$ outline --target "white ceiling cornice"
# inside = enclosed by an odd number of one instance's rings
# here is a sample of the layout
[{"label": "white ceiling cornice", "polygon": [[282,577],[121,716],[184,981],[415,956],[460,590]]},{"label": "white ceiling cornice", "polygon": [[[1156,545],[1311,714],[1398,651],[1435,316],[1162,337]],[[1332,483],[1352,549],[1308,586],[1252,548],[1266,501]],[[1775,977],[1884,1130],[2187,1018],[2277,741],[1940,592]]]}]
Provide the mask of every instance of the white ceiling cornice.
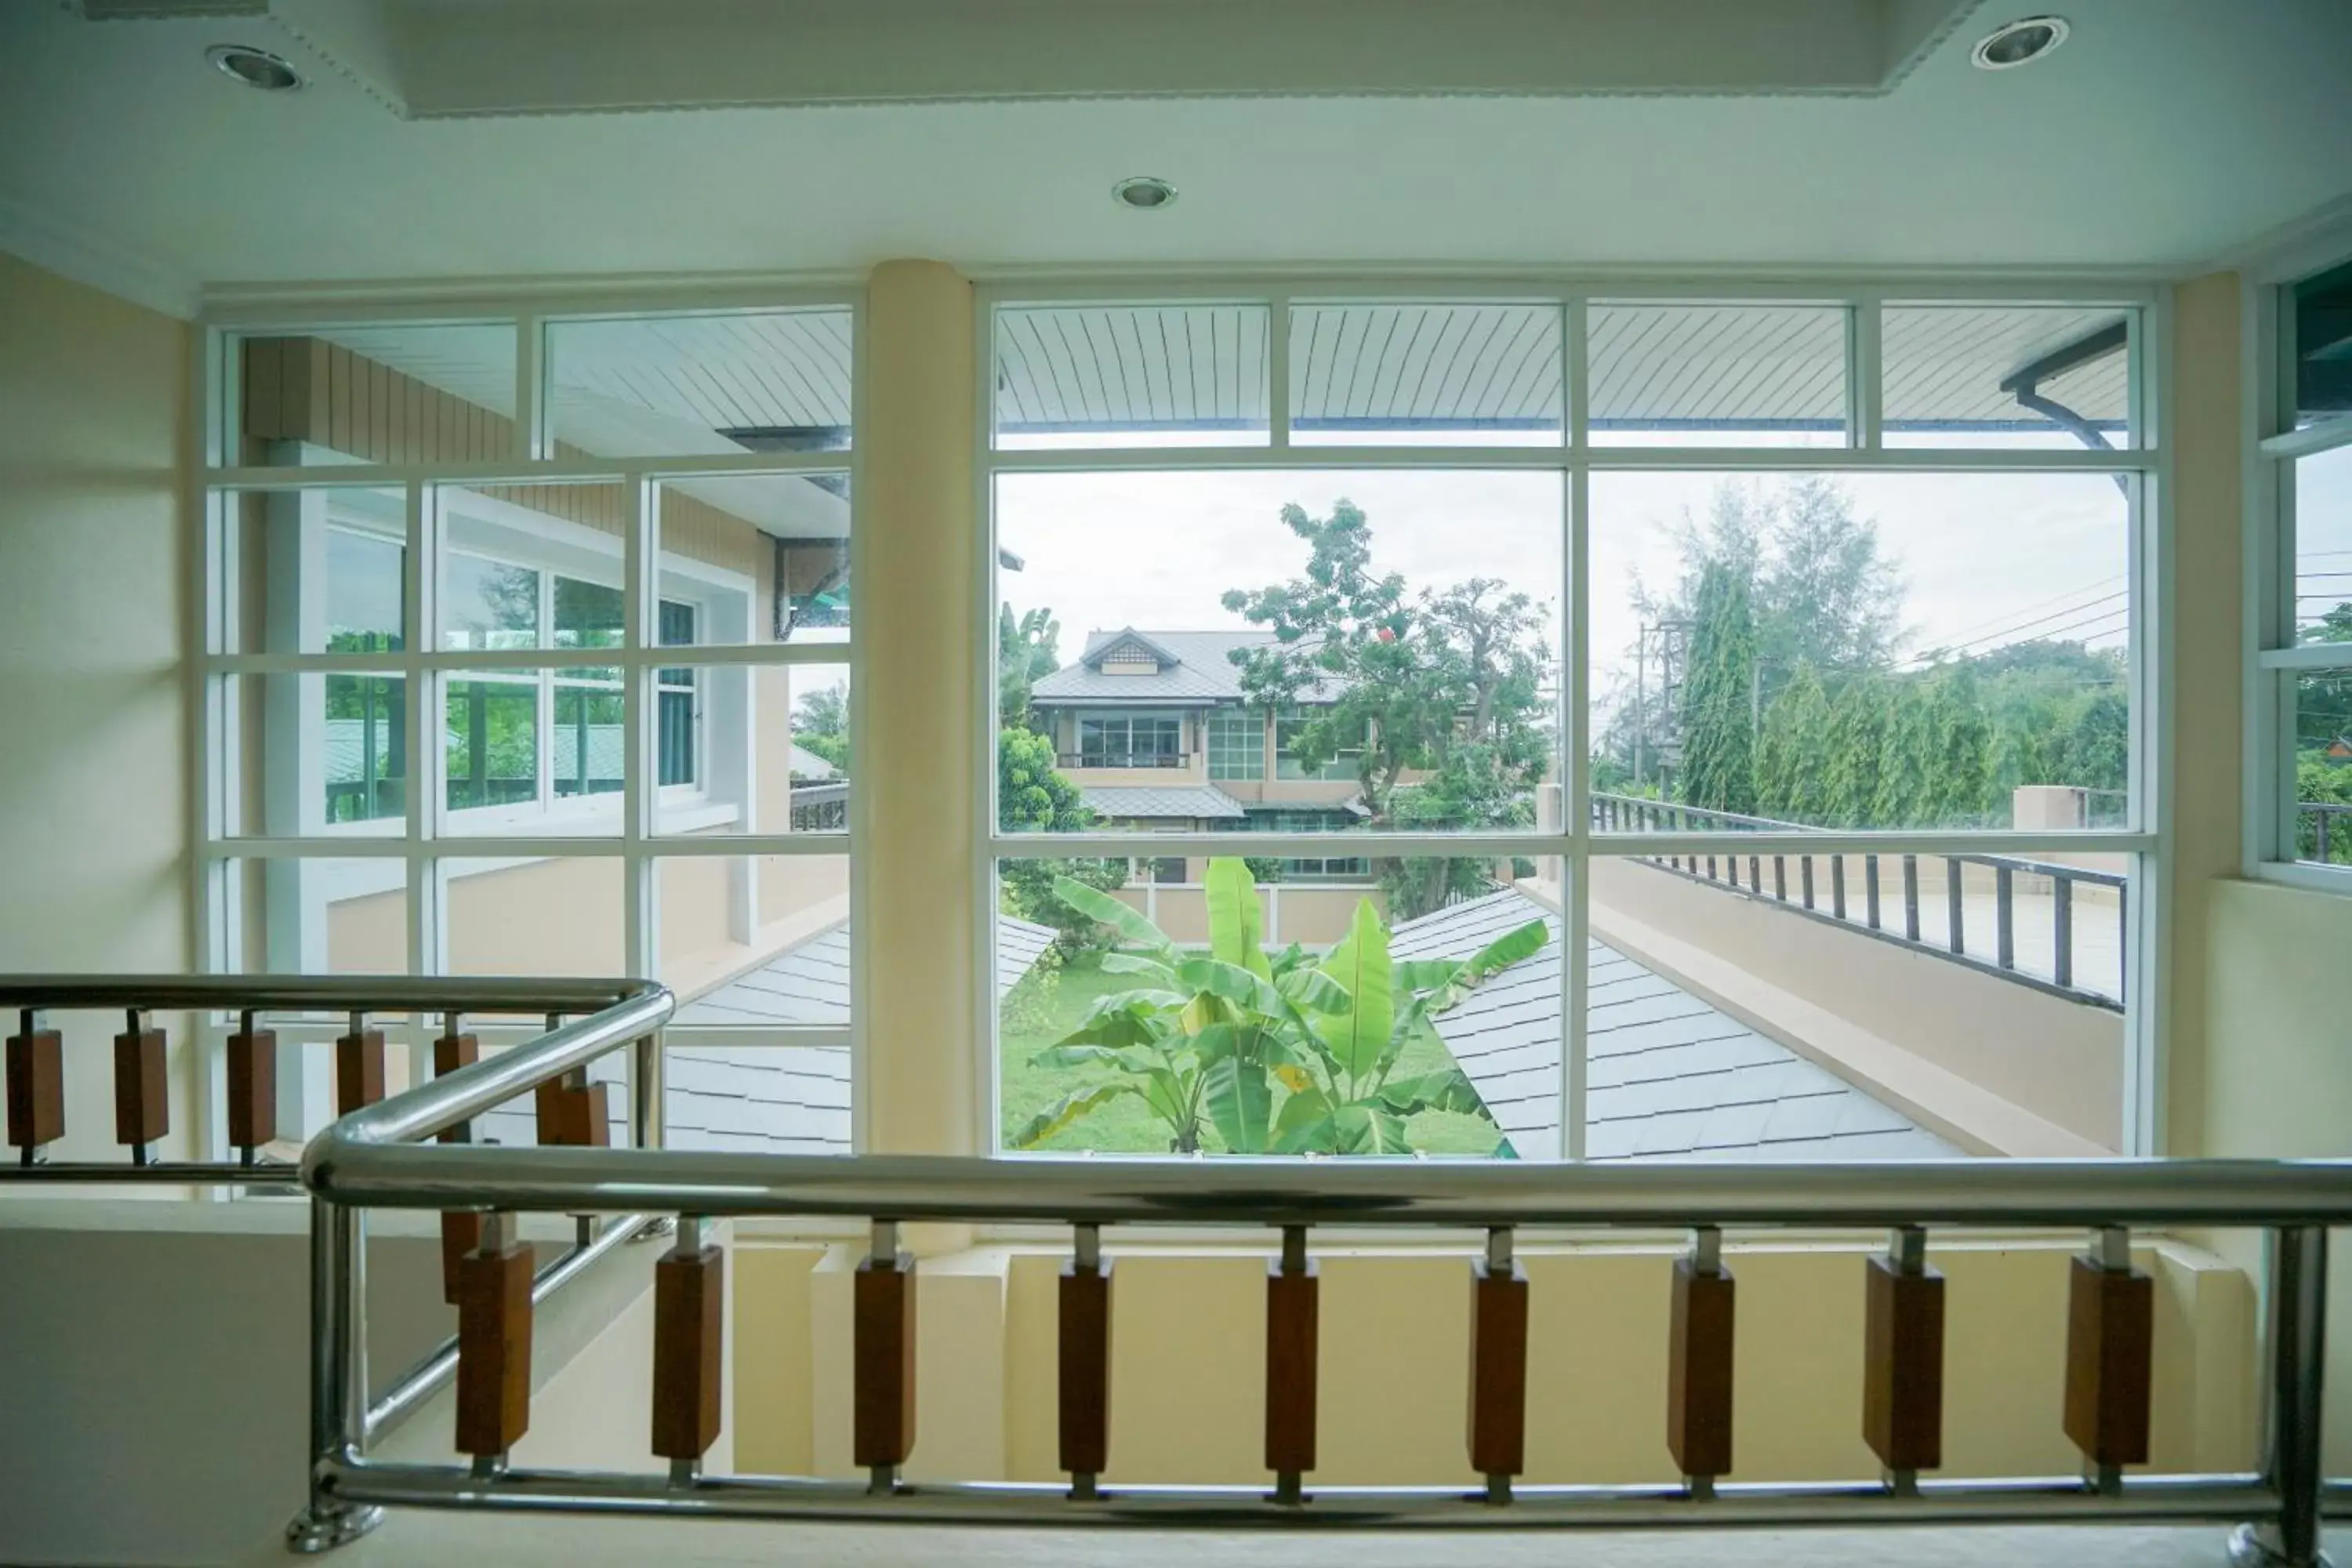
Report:
[{"label": "white ceiling cornice", "polygon": [[36,265],[174,318],[190,321],[199,312],[200,290],[194,279],[171,265],[42,210],[30,203],[0,191],[0,248]]}]

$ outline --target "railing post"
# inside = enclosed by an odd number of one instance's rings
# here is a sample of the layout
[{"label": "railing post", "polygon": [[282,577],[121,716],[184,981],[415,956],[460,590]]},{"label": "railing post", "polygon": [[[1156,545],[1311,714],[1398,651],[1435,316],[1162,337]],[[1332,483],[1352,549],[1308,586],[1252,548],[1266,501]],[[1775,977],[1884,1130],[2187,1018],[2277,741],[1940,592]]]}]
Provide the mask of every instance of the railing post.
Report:
[{"label": "railing post", "polygon": [[1948,923],[1948,944],[1949,952],[1957,955],[1965,954],[1963,886],[1962,862],[1957,858],[1947,858],[1947,885],[1946,895]]},{"label": "railing post", "polygon": [[516,1237],[516,1215],[495,1211],[484,1217],[479,1247],[460,1264],[455,1449],[472,1457],[474,1475],[488,1479],[504,1469],[509,1451],[529,1429],[533,1322],[533,1254],[530,1246]]},{"label": "railing post", "polygon": [[1926,1233],[1920,1226],[1906,1226],[1895,1229],[1886,1253],[1866,1262],[1865,1363],[1863,1422],[1864,1440],[1882,1462],[1889,1489],[1901,1496],[1916,1494],[1918,1471],[1939,1467],[1943,1374],[1945,1280],[1926,1260]]},{"label": "railing post", "polygon": [[1524,1471],[1528,1334],[1529,1301],[1528,1279],[1515,1261],[1512,1228],[1499,1226],[1489,1230],[1485,1256],[1472,1259],[1469,1359],[1468,1447],[1471,1468],[1485,1479],[1487,1501],[1498,1505],[1510,1502],[1514,1478]]},{"label": "railing post", "polygon": [[1759,856],[1751,855],[1748,858],[1748,885],[1751,895],[1760,895],[1761,889],[1760,877],[1760,861]]},{"label": "railing post", "polygon": [[128,1008],[126,1031],[114,1037],[114,1080],[117,1142],[130,1147],[132,1164],[147,1164],[152,1157],[151,1145],[168,1134],[169,1120],[165,1031],[150,1026],[145,1008]]},{"label": "railing post", "polygon": [[1809,911],[1815,908],[1815,897],[1812,857],[1809,854],[1800,856],[1801,894],[1802,907]]},{"label": "railing post", "polygon": [[256,1164],[258,1148],[277,1136],[277,1043],[274,1031],[257,1028],[255,1010],[243,1010],[239,1028],[226,1039],[224,1071],[228,1139],[245,1165]]},{"label": "railing post", "polygon": [[5,1092],[8,1142],[18,1150],[20,1164],[30,1166],[39,1163],[43,1146],[62,1137],[64,1130],[64,1101],[61,1033],[46,1027],[39,1010],[28,1008],[20,1011],[20,1032],[7,1039],[5,1046]]},{"label": "railing post", "polygon": [[1265,1465],[1277,1477],[1273,1500],[1289,1507],[1304,1503],[1303,1477],[1316,1463],[1318,1273],[1307,1255],[1306,1226],[1285,1226],[1279,1258],[1270,1266],[1267,1281]]},{"label": "railing post", "polygon": [[[464,1258],[480,1246],[482,1215],[477,1211],[446,1211],[440,1216],[445,1301],[455,1306],[459,1300],[459,1275]],[[453,1010],[445,1015],[443,1034],[433,1042],[433,1072],[436,1079],[478,1061],[478,1037],[460,1031],[461,1015]],[[439,1142],[463,1143],[471,1142],[471,1121],[460,1121],[436,1134]]]},{"label": "railing post", "polygon": [[1712,1497],[1717,1479],[1731,1472],[1735,1280],[1722,1264],[1720,1229],[1710,1226],[1695,1229],[1689,1251],[1675,1262],[1672,1278],[1666,1443],[1694,1500]]},{"label": "railing post", "polygon": [[888,1219],[873,1223],[869,1254],[856,1273],[853,1288],[853,1462],[868,1472],[870,1490],[886,1495],[897,1489],[899,1470],[910,1456],[916,1435],[916,1266],[914,1258],[898,1248],[898,1225]]},{"label": "railing post", "polygon": [[385,1040],[382,1029],[368,1026],[365,1014],[355,1010],[349,1015],[347,1033],[336,1039],[336,1093],[338,1116],[347,1116],[383,1100],[385,1091]]},{"label": "railing post", "polygon": [[320,1553],[365,1534],[383,1521],[380,1506],[349,1504],[331,1494],[325,1471],[359,1447],[367,1387],[363,1340],[363,1215],[315,1197],[310,1204],[310,1472],[308,1504],[286,1528],[289,1549],[302,1553]]},{"label": "railing post", "polygon": [[1778,900],[1786,903],[1788,895],[1787,890],[1785,856],[1778,854],[1773,857],[1774,873],[1774,896]]},{"label": "railing post", "polygon": [[1074,1255],[1063,1268],[1058,1283],[1059,1464],[1071,1477],[1070,1497],[1075,1500],[1097,1500],[1100,1474],[1107,1468],[1112,1268],[1101,1253],[1099,1225],[1083,1224],[1075,1226]]},{"label": "railing post", "polygon": [[1834,918],[1842,921],[1846,919],[1846,897],[1843,854],[1832,855],[1830,864],[1832,897],[1832,911]]},{"label": "railing post", "polygon": [[1906,941],[1916,943],[1920,940],[1920,918],[1917,860],[1916,855],[1906,854],[1902,857],[1901,878],[1905,909],[1905,931]]},{"label": "railing post", "polygon": [[2002,970],[2015,970],[2015,958],[2013,919],[2014,871],[2011,865],[1996,865],[1996,963]]},{"label": "railing post", "polygon": [[2273,1526],[2242,1526],[2231,1539],[2231,1560],[2241,1568],[2311,1568],[2326,1561],[2319,1552],[2327,1231],[2317,1225],[2276,1227],[2270,1235],[2269,1396],[2264,1476],[2278,1496],[2279,1514]]},{"label": "railing post", "polygon": [[2063,1428],[2083,1457],[2086,1484],[2103,1495],[2120,1495],[2124,1466],[2147,1463],[2148,1456],[2152,1358],[2153,1279],[2132,1267],[2129,1232],[2123,1226],[2099,1226],[2093,1231],[2089,1250],[2073,1259],[2070,1275]]},{"label": "railing post", "polygon": [[1864,856],[1864,882],[1866,922],[1868,929],[1874,931],[1881,929],[1881,914],[1879,858],[1874,854]]},{"label": "railing post", "polygon": [[652,1434],[652,1452],[669,1461],[672,1486],[688,1486],[698,1477],[703,1458],[721,1428],[725,1273],[724,1254],[718,1246],[706,1244],[703,1220],[682,1215],[676,1222],[676,1246],[656,1264]]},{"label": "railing post", "polygon": [[636,1039],[632,1047],[630,1131],[632,1146],[642,1149],[660,1148],[666,1146],[665,1052],[662,1034],[656,1031]]},{"label": "railing post", "polygon": [[2056,874],[2053,879],[2053,982],[2062,989],[2073,987],[2073,878]]}]

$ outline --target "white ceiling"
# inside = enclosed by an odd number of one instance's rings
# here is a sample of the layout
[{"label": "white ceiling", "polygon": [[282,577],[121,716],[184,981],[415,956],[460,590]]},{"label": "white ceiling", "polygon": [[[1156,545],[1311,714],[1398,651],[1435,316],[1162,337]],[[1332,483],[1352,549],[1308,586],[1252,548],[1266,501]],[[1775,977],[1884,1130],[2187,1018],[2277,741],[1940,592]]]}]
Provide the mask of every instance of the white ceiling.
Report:
[{"label": "white ceiling", "polygon": [[[1028,267],[1363,264],[1595,268],[2002,266],[2189,269],[2352,195],[2352,4],[2345,0],[2041,0],[2073,21],[2074,38],[2045,63],[1998,75],[1969,68],[1968,45],[2008,11],[1975,11],[1884,89],[1802,83],[1784,58],[1698,96],[1685,79],[1726,67],[1687,24],[1721,0],[1649,0],[1650,55],[1617,37],[1619,92],[1648,68],[1653,92],[1594,96],[1565,65],[1561,96],[1279,97],[1050,100],[404,119],[364,37],[325,60],[268,16],[95,23],[52,3],[0,5],[0,247],[151,301],[187,309],[200,286],[312,281],[860,269],[889,256],[934,255],[979,272]],[[204,66],[204,47],[248,40],[294,57],[312,77],[305,91],[274,97],[242,89]],[[1884,51],[1889,18],[1969,12],[1938,0],[1787,0],[1869,21]],[[1141,172],[1173,180],[1182,199],[1160,214],[1115,208],[1110,184]],[[563,15],[541,0],[501,2],[515,48],[532,53],[514,18]],[[669,89],[694,77],[692,47],[646,68]],[[511,96],[565,101],[545,61]],[[1169,18],[1162,0],[1097,0],[1108,15]],[[614,84],[582,67],[572,99],[608,100]],[[717,7],[745,29],[780,14],[735,3]],[[599,15],[644,17],[636,0],[594,0]],[[1063,84],[1090,79],[1085,59],[1056,58]],[[1823,33],[1832,64],[1861,53]],[[684,41],[720,58],[708,30]],[[1045,0],[958,0],[1014,8]]]}]

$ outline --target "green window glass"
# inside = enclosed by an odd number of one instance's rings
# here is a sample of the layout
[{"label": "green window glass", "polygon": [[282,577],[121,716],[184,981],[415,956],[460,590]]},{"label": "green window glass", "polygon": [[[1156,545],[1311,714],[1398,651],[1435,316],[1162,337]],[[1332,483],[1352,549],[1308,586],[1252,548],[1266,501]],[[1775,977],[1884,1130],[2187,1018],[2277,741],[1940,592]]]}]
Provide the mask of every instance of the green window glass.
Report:
[{"label": "green window glass", "polygon": [[1213,710],[1208,721],[1209,776],[1213,779],[1253,781],[1264,779],[1264,722],[1261,711],[1255,709]]}]

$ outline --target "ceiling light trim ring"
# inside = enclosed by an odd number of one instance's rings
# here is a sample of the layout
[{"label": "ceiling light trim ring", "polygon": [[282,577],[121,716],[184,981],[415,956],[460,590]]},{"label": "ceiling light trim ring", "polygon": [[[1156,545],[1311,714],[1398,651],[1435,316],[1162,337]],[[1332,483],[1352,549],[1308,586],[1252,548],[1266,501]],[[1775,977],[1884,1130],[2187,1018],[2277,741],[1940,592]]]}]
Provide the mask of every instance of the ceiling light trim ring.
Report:
[{"label": "ceiling light trim ring", "polygon": [[206,48],[205,58],[215,68],[239,84],[261,91],[277,92],[297,90],[306,85],[306,79],[285,58],[270,51],[251,46],[237,44],[217,44]]},{"label": "ceiling light trim ring", "polygon": [[2012,69],[2044,59],[2056,51],[2069,37],[2072,26],[2063,17],[2052,14],[2019,18],[2004,24],[1979,39],[1970,51],[1970,62],[1980,70],[1995,71]]}]

